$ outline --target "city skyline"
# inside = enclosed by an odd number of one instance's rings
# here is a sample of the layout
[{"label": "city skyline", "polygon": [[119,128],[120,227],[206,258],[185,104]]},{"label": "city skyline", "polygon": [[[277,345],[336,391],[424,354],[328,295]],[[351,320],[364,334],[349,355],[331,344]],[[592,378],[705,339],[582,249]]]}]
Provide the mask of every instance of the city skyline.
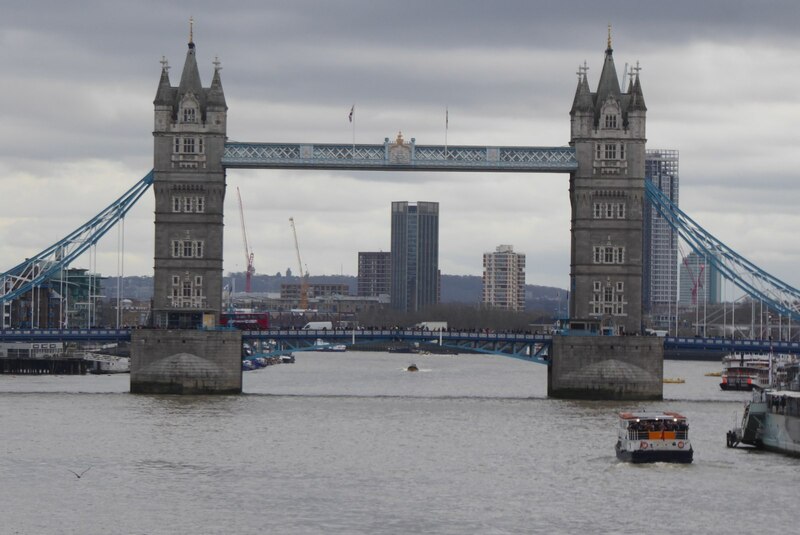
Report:
[{"label": "city skyline", "polygon": [[[720,2],[649,7],[611,1],[608,16],[577,16],[590,3],[562,6],[506,1],[502,8],[446,2],[426,6],[426,20],[413,19],[415,1],[407,3],[409,17],[391,24],[393,7],[353,2],[332,10],[325,2],[277,2],[223,10],[211,1],[159,8],[158,19],[149,15],[157,4],[89,3],[88,15],[78,17],[62,3],[36,2],[9,7],[0,23],[7,90],[2,135],[0,222],[0,272],[51,245],[116,199],[153,166],[152,109],[163,56],[170,62],[172,84],[178,81],[188,39],[188,17],[192,14],[201,80],[208,86],[218,56],[228,107],[228,134],[231,140],[381,143],[399,132],[424,144],[565,146],[569,138],[569,109],[575,89],[577,66],[586,60],[590,86],[597,85],[609,21],[618,69],[638,63],[648,114],[648,148],[674,148],[681,153],[681,207],[694,219],[746,258],[793,286],[800,286],[794,267],[800,260],[790,233],[800,222],[795,206],[800,197],[791,151],[797,141],[793,122],[800,117],[800,102],[795,99],[798,39],[792,26],[799,8],[791,2],[723,10]],[[240,186],[257,273],[275,274],[295,265],[289,217],[295,217],[302,254],[311,274],[357,274],[357,251],[390,250],[387,205],[396,198],[422,198],[441,203],[440,269],[447,274],[481,275],[480,255],[501,241],[536,253],[537,264],[529,268],[528,283],[569,287],[569,207],[567,175],[380,173],[230,170],[225,208],[225,273],[245,269],[233,186]],[[125,275],[153,275],[153,194],[148,191],[126,220]],[[97,270],[112,277],[116,271],[114,230],[99,249]],[[92,267],[85,257],[72,267]]]}]

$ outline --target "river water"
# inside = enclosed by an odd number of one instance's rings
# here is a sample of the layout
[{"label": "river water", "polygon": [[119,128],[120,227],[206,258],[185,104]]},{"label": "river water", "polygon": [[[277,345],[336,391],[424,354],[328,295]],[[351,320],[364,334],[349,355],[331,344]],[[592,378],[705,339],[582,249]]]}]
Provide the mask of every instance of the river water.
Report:
[{"label": "river water", "polygon": [[[349,353],[298,353],[296,362],[244,373],[244,395],[217,397],[142,396],[129,394],[129,376],[0,376],[0,508],[0,534],[371,534],[642,533],[794,533],[799,522],[800,460],[781,455],[725,447],[725,432],[734,425],[749,394],[720,391],[717,378],[703,375],[721,368],[713,362],[665,361],[665,376],[686,378],[685,384],[664,384],[665,402],[637,403],[559,401],[546,398],[546,367],[502,357],[477,355],[429,356]],[[618,462],[614,454],[616,411],[641,407],[676,410],[688,415],[695,455],[692,465],[634,465]],[[414,360],[421,372],[403,371]]]}]

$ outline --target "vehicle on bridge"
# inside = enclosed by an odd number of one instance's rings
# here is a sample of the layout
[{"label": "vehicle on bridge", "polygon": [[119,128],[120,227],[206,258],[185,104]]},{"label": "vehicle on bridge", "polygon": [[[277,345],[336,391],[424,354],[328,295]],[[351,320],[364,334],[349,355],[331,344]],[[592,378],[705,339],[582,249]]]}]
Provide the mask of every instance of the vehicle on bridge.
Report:
[{"label": "vehicle on bridge", "polygon": [[329,321],[314,321],[306,323],[302,328],[302,330],[333,330],[333,322]]},{"label": "vehicle on bridge", "polygon": [[444,331],[448,330],[448,323],[445,321],[426,321],[415,324],[414,328],[417,329],[432,331]]},{"label": "vehicle on bridge", "polygon": [[261,313],[246,313],[234,312],[232,313],[225,313],[221,314],[220,322],[220,326],[233,328],[241,330],[265,330],[269,329],[269,313],[265,312]]}]

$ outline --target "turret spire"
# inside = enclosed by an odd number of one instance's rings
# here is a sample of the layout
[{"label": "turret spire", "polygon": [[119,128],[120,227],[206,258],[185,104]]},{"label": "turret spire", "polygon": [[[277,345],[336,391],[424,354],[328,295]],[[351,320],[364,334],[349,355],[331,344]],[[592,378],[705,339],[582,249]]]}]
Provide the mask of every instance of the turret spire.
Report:
[{"label": "turret spire", "polygon": [[193,37],[193,18],[194,17],[190,16],[189,23],[190,28],[189,37],[189,42],[188,44],[189,48],[194,48]]},{"label": "turret spire", "polygon": [[611,28],[612,27],[610,23],[608,25],[608,32],[607,45],[607,49],[610,50],[612,49]]}]

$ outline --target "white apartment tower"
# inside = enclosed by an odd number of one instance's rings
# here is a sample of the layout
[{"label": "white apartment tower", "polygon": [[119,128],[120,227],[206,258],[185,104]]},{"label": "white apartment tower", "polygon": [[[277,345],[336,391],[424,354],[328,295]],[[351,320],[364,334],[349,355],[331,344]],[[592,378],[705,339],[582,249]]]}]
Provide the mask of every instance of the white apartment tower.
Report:
[{"label": "white apartment tower", "polygon": [[[678,235],[650,202],[645,202],[643,220],[643,310],[649,315],[651,326],[658,328],[664,328],[673,324],[677,306],[678,278]],[[678,150],[648,149],[646,153],[645,170],[645,178],[658,188],[677,207],[679,203],[679,154]]]},{"label": "white apartment tower", "polygon": [[525,254],[515,253],[512,245],[499,245],[494,252],[488,252],[483,254],[483,281],[482,302],[486,307],[515,311],[525,311]]}]

